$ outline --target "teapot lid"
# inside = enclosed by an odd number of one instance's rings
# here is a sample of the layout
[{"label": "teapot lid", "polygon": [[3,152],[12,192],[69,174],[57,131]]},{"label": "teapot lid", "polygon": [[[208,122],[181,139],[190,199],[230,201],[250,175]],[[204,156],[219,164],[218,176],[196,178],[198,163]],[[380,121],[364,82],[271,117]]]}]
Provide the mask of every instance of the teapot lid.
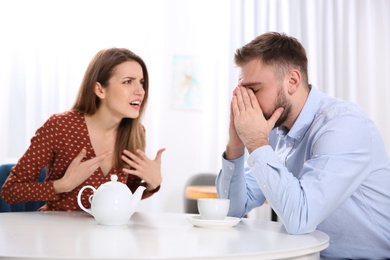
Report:
[{"label": "teapot lid", "polygon": [[127,185],[126,185],[123,183],[118,181],[118,176],[116,174],[112,174],[110,177],[110,181],[107,182],[102,184],[99,188],[101,187],[105,187],[107,188],[109,187],[114,189],[121,188],[126,188],[128,189]]},{"label": "teapot lid", "polygon": [[116,182],[118,180],[118,176],[116,174],[112,174],[110,178],[112,180],[110,181]]}]

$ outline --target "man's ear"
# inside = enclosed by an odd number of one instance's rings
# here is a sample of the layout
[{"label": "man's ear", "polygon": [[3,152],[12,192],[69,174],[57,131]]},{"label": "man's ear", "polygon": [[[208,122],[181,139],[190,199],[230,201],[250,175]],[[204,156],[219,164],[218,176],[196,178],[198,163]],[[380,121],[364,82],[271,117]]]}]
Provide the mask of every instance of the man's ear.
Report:
[{"label": "man's ear", "polygon": [[298,90],[298,88],[301,84],[301,75],[298,69],[293,69],[289,71],[288,76],[288,92],[291,96],[292,95]]},{"label": "man's ear", "polygon": [[94,87],[94,91],[95,93],[100,99],[104,99],[105,97],[105,90],[101,85],[99,82],[96,82]]}]

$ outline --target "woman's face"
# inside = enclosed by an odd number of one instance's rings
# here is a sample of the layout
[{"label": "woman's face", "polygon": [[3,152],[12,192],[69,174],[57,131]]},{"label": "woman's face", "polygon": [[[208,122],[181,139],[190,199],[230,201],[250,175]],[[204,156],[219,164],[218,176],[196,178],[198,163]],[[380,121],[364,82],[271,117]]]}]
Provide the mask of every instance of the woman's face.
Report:
[{"label": "woman's face", "polygon": [[135,61],[127,61],[118,65],[114,68],[112,77],[109,79],[108,86],[102,89],[104,94],[101,97],[101,107],[98,109],[103,109],[119,120],[123,118],[137,118],[145,95],[143,72],[141,65]]}]

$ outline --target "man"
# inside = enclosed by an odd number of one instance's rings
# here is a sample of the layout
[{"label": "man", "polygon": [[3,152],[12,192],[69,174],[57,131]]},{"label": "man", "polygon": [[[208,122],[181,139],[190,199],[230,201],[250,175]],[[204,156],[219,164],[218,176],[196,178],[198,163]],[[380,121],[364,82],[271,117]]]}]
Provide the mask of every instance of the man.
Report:
[{"label": "man", "polygon": [[[268,201],[290,234],[302,234],[311,232],[317,229],[330,235],[330,246],[321,253],[322,259],[383,259],[390,258],[390,163],[381,136],[375,125],[357,105],[327,96],[308,84],[307,59],[305,49],[296,39],[280,33],[266,33],[256,38],[248,44],[237,50],[234,61],[239,68],[239,84],[233,92],[228,143],[223,158],[223,165],[216,182],[219,197],[231,199],[229,215],[239,217]],[[246,165],[244,152],[245,147],[249,154]]]}]

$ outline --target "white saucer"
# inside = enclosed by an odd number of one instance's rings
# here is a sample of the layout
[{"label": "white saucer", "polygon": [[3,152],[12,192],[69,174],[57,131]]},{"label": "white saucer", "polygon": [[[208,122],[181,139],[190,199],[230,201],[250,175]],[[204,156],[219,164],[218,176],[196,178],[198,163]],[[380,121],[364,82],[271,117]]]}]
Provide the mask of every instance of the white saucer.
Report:
[{"label": "white saucer", "polygon": [[221,220],[205,220],[200,217],[200,215],[198,216],[191,216],[186,218],[188,222],[189,222],[195,226],[200,227],[214,227],[212,228],[219,227],[232,227],[238,224],[241,220],[240,218],[230,217],[226,217],[225,219]]}]

